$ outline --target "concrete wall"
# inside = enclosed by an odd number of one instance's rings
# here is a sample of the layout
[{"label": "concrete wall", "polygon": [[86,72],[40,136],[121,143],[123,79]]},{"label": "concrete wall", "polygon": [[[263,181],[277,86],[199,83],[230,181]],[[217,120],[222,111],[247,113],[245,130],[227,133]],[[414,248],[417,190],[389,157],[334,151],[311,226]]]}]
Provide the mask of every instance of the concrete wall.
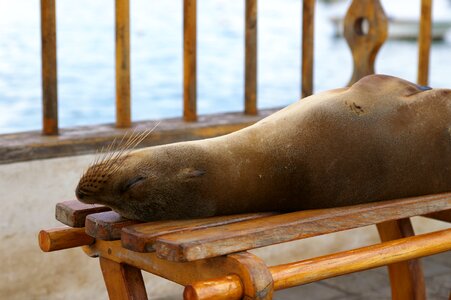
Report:
[{"label": "concrete wall", "polygon": [[[6,299],[107,299],[107,296],[97,259],[88,258],[79,248],[50,253],[42,253],[38,247],[37,234],[41,228],[49,228],[61,225],[54,218],[54,207],[57,202],[74,199],[74,189],[83,169],[93,160],[92,156],[75,157],[0,165],[0,182],[2,217],[0,221],[0,295]],[[374,226],[350,231],[260,249],[253,251],[272,265],[315,256],[335,251],[357,247],[379,241]],[[180,299],[182,287],[146,273],[145,279],[150,299]],[[446,227],[444,223],[416,218],[414,224],[418,233]]]}]

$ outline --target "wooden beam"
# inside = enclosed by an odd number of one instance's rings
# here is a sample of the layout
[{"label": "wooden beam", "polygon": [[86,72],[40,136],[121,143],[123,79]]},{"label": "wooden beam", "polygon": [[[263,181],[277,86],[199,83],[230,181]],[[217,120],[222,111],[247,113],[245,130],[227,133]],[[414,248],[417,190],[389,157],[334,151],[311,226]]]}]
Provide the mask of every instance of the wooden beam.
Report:
[{"label": "wooden beam", "polygon": [[[121,138],[128,130],[116,128],[113,123],[108,125],[85,126],[61,129],[59,136],[41,136],[41,133],[36,131],[12,134],[0,135],[0,164],[50,158],[94,153],[99,149],[110,144],[116,138]],[[175,142],[213,137],[229,133],[250,125],[276,111],[274,108],[269,110],[262,110],[258,116],[247,116],[242,113],[215,114],[204,116],[200,116],[198,122],[186,123],[180,118],[166,119],[162,121],[147,139],[140,144],[137,148]],[[135,122],[132,128],[138,133],[155,127],[156,121]]]},{"label": "wooden beam", "polygon": [[121,128],[127,128],[131,126],[131,104],[130,71],[130,23],[129,0],[115,0],[115,40],[116,70],[116,127]]},{"label": "wooden beam", "polygon": [[303,0],[302,27],[302,46],[301,69],[301,97],[303,98],[309,96],[313,93],[313,75],[314,53],[314,30],[315,0]]},{"label": "wooden beam", "polygon": [[42,133],[45,135],[58,135],[58,118],[57,85],[57,56],[56,33],[56,15],[55,0],[41,0],[41,28],[42,50],[42,83],[43,117],[43,128]]},{"label": "wooden beam", "polygon": [[57,228],[46,230],[40,230],[38,237],[39,241],[39,245],[42,251],[47,252],[55,251],[60,250],[82,246],[93,244],[96,240],[86,234],[84,228],[79,228],[63,227],[61,228]]},{"label": "wooden beam", "polygon": [[183,90],[184,100],[184,108],[183,112],[184,120],[189,122],[193,122],[197,120],[197,27],[197,10],[196,6],[197,0],[184,0],[184,18],[183,16],[184,24],[184,35],[183,39],[184,47],[184,86]]},{"label": "wooden beam", "polygon": [[257,10],[257,0],[246,0],[245,9],[245,114],[252,115],[256,115],[258,111],[257,108]]},{"label": "wooden beam", "polygon": [[427,86],[429,81],[429,72],[430,50],[432,37],[432,0],[421,0],[421,16],[419,24],[418,51],[418,68],[417,81],[419,85]]}]

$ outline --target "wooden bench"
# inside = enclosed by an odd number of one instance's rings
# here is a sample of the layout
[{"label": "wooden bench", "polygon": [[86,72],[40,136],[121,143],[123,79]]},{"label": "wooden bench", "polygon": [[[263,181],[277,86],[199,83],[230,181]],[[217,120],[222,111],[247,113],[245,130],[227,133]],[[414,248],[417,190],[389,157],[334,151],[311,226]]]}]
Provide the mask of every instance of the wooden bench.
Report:
[{"label": "wooden bench", "polygon": [[[68,226],[39,232],[39,243],[42,250],[47,252],[81,246],[86,254],[92,257],[98,257],[110,299],[147,299],[141,269],[185,286],[184,299],[271,299],[274,291],[292,287],[336,276],[388,265],[393,299],[426,299],[425,286],[421,265],[417,258],[451,250],[451,228],[415,236],[409,217],[422,216],[451,222],[451,193],[445,193],[345,207],[294,212],[285,214],[260,213],[215,217],[203,219],[141,223],[125,219],[106,207],[95,205],[85,205],[77,201],[60,202],[56,208],[56,218]],[[366,226],[376,224],[382,243],[287,264],[269,267],[257,256],[246,251],[250,249]]]}]

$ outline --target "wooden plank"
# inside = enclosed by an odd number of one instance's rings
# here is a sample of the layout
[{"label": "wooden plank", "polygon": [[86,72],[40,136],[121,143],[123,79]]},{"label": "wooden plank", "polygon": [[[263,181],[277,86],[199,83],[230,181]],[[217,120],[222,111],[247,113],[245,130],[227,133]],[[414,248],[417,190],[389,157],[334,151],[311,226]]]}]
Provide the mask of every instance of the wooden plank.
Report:
[{"label": "wooden plank", "polygon": [[[445,230],[414,236],[355,249],[327,255],[315,258],[287,264],[275,266],[269,268],[273,278],[275,290],[280,290],[325,279],[338,276],[366,270],[417,258],[431,255],[451,250],[451,229]],[[187,286],[186,289],[190,289],[190,294],[200,296],[192,299],[211,299],[203,296],[211,294],[206,290],[214,290],[216,283],[228,287],[228,289],[222,288],[216,290],[222,294],[216,294],[215,299],[219,299],[238,300],[243,293],[243,288],[238,276],[229,276],[203,282],[197,282]],[[403,298],[406,299],[416,299],[414,298]]]},{"label": "wooden plank", "polygon": [[184,18],[183,16],[184,24],[184,35],[183,39],[184,47],[184,86],[183,90],[184,100],[184,108],[183,112],[184,120],[189,122],[193,122],[197,120],[197,35],[196,6],[197,0],[184,0]]},{"label": "wooden plank", "polygon": [[192,261],[265,246],[288,241],[375,224],[387,221],[430,213],[451,208],[451,193],[440,194],[387,201],[337,208],[303,211],[267,217],[211,228],[189,232],[169,234],[158,238],[154,246],[158,256],[171,261]]},{"label": "wooden plank", "polygon": [[[115,128],[114,124],[75,127],[68,129],[61,129],[59,136],[42,136],[39,131],[0,135],[0,164],[49,158],[69,156],[93,153],[105,146],[109,145],[114,139],[122,137],[128,130]],[[193,140],[213,137],[229,133],[250,125],[276,111],[276,109],[261,110],[258,116],[251,116],[240,113],[230,113],[199,116],[198,122],[186,123],[180,118],[174,118],[162,120],[155,130],[137,148],[189,140]],[[133,130],[139,133],[149,129],[155,127],[156,121],[147,121],[133,123]]]},{"label": "wooden plank", "polygon": [[110,300],[127,300],[148,299],[144,283],[140,269],[125,264],[121,264],[100,256],[99,260],[103,276]]},{"label": "wooden plank", "polygon": [[303,98],[312,95],[313,91],[313,75],[314,53],[314,30],[315,0],[303,0],[302,27],[302,46],[301,69],[301,97]]},{"label": "wooden plank", "polygon": [[115,53],[116,61],[115,68],[116,72],[115,76],[116,80],[116,126],[119,128],[127,128],[131,126],[131,115],[130,68],[130,23],[129,0],[115,0]]},{"label": "wooden plank", "polygon": [[[413,299],[418,300],[426,299],[426,292],[423,271],[419,260],[415,259],[389,264],[388,264],[392,296],[392,300]],[[410,219],[402,219],[376,224],[382,241],[384,242],[397,240],[404,237],[415,236]]]},{"label": "wooden plank", "polygon": [[38,235],[39,245],[42,251],[47,252],[55,251],[65,249],[82,246],[89,245],[95,242],[95,239],[85,234],[84,228],[79,228],[63,227],[61,228],[57,228],[46,230],[41,230]]},{"label": "wooden plank", "polygon": [[108,240],[117,240],[121,238],[121,229],[127,226],[133,225],[141,222],[132,220],[121,217],[119,214],[113,211],[107,211],[105,212],[91,214],[86,217],[85,226],[85,231],[88,235],[97,239]]},{"label": "wooden plank", "polygon": [[421,16],[419,24],[418,51],[418,68],[417,81],[419,85],[427,86],[429,81],[429,69],[430,51],[432,36],[432,0],[421,0]]},{"label": "wooden plank", "polygon": [[57,91],[57,67],[56,32],[56,15],[55,0],[41,0],[41,29],[42,51],[42,77],[43,123],[43,128],[42,133],[45,135],[58,135],[58,114]]},{"label": "wooden plank", "polygon": [[422,216],[425,217],[441,221],[451,223],[451,208],[450,210],[446,210],[428,214]]},{"label": "wooden plank", "polygon": [[257,108],[257,10],[257,0],[246,0],[245,5],[245,80],[245,114],[252,115],[256,115],[258,111]]},{"label": "wooden plank", "polygon": [[77,200],[73,200],[62,202],[57,204],[55,210],[55,215],[56,219],[62,223],[71,227],[75,227],[80,228],[85,226],[85,219],[87,215],[111,210],[110,208],[102,205],[93,204],[85,204]]},{"label": "wooden plank", "polygon": [[234,223],[273,215],[272,213],[255,213],[253,214],[245,214],[197,219],[152,222],[128,226],[122,229],[122,234],[121,238],[123,247],[138,252],[150,252],[154,251],[153,245],[158,237],[168,234],[177,232],[180,233],[186,232]]}]

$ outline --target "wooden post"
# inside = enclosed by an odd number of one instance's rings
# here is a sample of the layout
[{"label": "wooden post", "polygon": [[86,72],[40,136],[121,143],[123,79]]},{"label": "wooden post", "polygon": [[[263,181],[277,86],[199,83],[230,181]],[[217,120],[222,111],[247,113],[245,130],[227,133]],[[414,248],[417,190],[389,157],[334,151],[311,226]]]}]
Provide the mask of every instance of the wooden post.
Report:
[{"label": "wooden post", "polygon": [[148,299],[140,269],[130,266],[130,265],[118,263],[100,256],[99,260],[102,272],[110,300],[125,300]]},{"label": "wooden post", "polygon": [[130,83],[130,41],[129,0],[116,0],[115,5],[115,31],[116,67],[116,127],[121,128],[126,128],[131,126]]},{"label": "wooden post", "polygon": [[[426,294],[424,278],[421,265],[419,259],[414,259],[392,264],[388,266],[393,300],[401,300],[405,299],[420,300],[426,299]],[[390,221],[378,224],[377,225],[381,241],[385,242],[407,237],[414,236],[414,232],[409,218],[394,221]]]},{"label": "wooden post", "polygon": [[196,18],[196,0],[184,0],[184,87],[183,91],[184,97],[184,110],[183,112],[184,120],[190,122],[197,121],[197,56],[196,49],[197,45]]},{"label": "wooden post", "polygon": [[430,48],[431,46],[431,27],[432,11],[431,7],[432,5],[432,0],[421,0],[421,16],[419,26],[418,49],[418,69],[417,80],[418,84],[426,86],[428,85],[429,73]]},{"label": "wooden post", "polygon": [[57,91],[57,65],[56,42],[56,19],[55,0],[41,0],[41,28],[42,50],[42,67],[43,111],[43,135],[58,135],[58,114]]},{"label": "wooden post", "polygon": [[313,73],[314,51],[314,24],[315,4],[315,0],[303,0],[302,35],[302,46],[301,69],[301,97],[303,98],[309,96],[313,93]]},{"label": "wooden post", "polygon": [[250,115],[257,115],[257,0],[246,0],[245,11],[245,114]]}]

